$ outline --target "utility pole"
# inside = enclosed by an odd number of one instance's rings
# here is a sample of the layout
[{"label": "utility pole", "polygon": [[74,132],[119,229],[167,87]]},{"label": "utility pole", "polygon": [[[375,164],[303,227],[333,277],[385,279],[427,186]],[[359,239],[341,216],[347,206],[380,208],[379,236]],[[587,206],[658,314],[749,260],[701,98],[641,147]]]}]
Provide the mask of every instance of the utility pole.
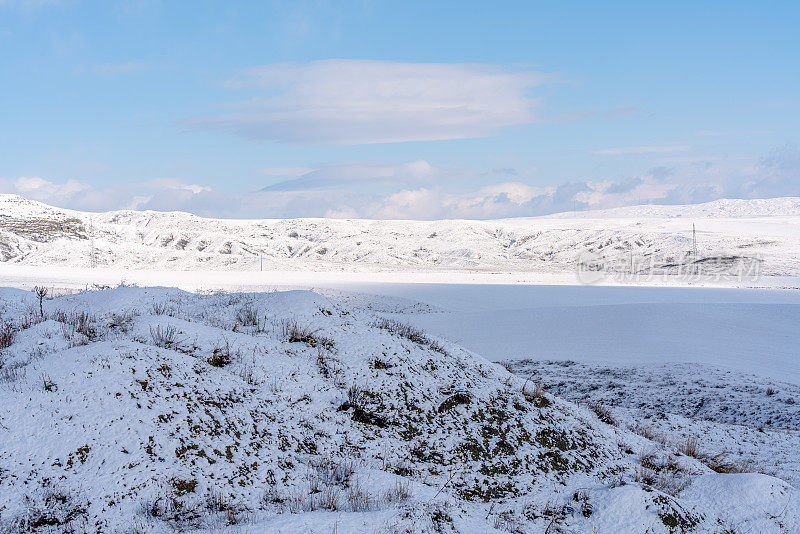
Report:
[{"label": "utility pole", "polygon": [[696,230],[694,222],[693,224],[693,254],[694,258],[697,258],[697,253],[696,234]]}]

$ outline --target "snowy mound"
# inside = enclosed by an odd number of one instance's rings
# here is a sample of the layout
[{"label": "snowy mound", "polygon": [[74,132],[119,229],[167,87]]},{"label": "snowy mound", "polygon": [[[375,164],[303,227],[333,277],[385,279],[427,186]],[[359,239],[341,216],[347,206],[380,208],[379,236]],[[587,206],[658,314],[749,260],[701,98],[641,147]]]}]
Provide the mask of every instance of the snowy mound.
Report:
[{"label": "snowy mound", "polygon": [[725,528],[773,533],[800,528],[800,494],[788,483],[760,474],[720,474],[736,469],[686,446],[683,453],[615,426],[602,409],[592,411],[560,399],[476,355],[408,327],[311,292],[195,295],[167,288],[120,288],[43,300],[28,292],[0,289],[0,512],[0,530],[35,531],[57,528],[91,532],[167,532],[173,529],[290,532],[491,532],[556,531],[717,532]]}]

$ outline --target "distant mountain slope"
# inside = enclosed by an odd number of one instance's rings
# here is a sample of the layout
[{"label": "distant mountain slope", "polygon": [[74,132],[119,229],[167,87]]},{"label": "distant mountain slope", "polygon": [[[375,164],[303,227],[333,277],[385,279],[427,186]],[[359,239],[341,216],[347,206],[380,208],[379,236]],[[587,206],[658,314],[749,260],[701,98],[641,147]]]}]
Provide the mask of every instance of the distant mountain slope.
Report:
[{"label": "distant mountain slope", "polygon": [[[97,266],[120,268],[194,270],[258,270],[263,263],[264,270],[454,270],[555,273],[574,272],[580,253],[591,251],[614,269],[631,258],[647,259],[641,268],[651,272],[678,270],[703,264],[703,268],[728,269],[740,258],[758,258],[761,274],[786,276],[800,273],[800,198],[747,201],[724,200],[696,206],[643,206],[533,218],[482,221],[462,220],[423,221],[308,219],[226,220],[203,218],[182,212],[121,211],[90,213],[56,208],[14,195],[0,195],[0,262],[34,265]],[[692,224],[697,228],[698,257],[685,255],[693,249]]]},{"label": "distant mountain slope", "polygon": [[630,206],[600,210],[561,213],[546,217],[562,218],[579,216],[596,218],[615,217],[629,217],[642,218],[651,217],[662,218],[685,217],[706,217],[731,218],[777,216],[800,216],[800,197],[782,197],[769,199],[722,199],[700,204],[680,205],[644,205]]}]

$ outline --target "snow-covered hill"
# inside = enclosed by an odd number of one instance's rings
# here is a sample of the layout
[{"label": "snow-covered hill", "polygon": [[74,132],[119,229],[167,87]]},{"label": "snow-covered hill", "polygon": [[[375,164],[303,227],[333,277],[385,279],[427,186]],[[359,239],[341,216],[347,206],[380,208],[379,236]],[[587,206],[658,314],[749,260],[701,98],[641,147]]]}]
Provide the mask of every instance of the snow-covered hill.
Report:
[{"label": "snow-covered hill", "polygon": [[[448,270],[557,273],[573,273],[582,252],[589,251],[602,260],[609,272],[627,269],[632,257],[641,260],[636,272],[681,273],[695,269],[705,274],[729,274],[756,262],[761,275],[792,276],[800,274],[800,198],[742,201],[724,200],[696,206],[641,206],[608,211],[565,214],[535,218],[482,221],[453,220],[425,221],[338,220],[328,219],[240,220],[207,219],[180,212],[119,211],[93,214],[56,208],[12,195],[0,195],[0,261],[13,264],[173,270],[260,270],[299,270],[307,271]],[[696,226],[698,254],[693,254],[692,224]]]},{"label": "snow-covered hill", "polygon": [[571,212],[556,214],[548,217],[567,218],[576,216],[594,218],[672,218],[676,217],[693,218],[704,218],[708,217],[723,218],[744,218],[782,216],[800,216],[800,197],[781,197],[768,199],[722,199],[700,204],[680,205],[653,205],[649,204],[580,212]]},{"label": "snow-covered hill", "polygon": [[800,526],[800,492],[785,481],[762,474],[745,473],[715,452],[698,449],[696,440],[649,439],[646,427],[637,433],[615,423],[601,407],[583,408],[552,395],[539,383],[519,377],[473,353],[373,313],[372,309],[398,309],[406,304],[396,298],[382,306],[348,297],[348,303],[307,291],[246,294],[192,294],[173,289],[124,287],[39,300],[32,292],[0,288],[0,531],[170,532],[175,529],[223,532],[723,532],[796,532]]}]

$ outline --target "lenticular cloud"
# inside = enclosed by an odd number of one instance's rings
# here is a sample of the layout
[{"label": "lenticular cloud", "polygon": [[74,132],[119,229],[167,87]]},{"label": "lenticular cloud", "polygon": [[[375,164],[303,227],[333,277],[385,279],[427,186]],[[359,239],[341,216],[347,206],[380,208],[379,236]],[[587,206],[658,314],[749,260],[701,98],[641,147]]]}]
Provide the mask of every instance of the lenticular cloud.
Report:
[{"label": "lenticular cloud", "polygon": [[324,60],[301,65],[281,64],[250,68],[227,84],[231,89],[258,89],[259,97],[242,103],[231,113],[188,119],[185,124],[200,127],[229,130],[244,137],[302,144],[358,144],[469,138],[490,135],[502,128],[536,121],[533,109],[538,101],[528,93],[535,86],[554,81],[551,75],[528,71],[514,71],[484,64],[459,64],[405,63],[365,60]]}]

